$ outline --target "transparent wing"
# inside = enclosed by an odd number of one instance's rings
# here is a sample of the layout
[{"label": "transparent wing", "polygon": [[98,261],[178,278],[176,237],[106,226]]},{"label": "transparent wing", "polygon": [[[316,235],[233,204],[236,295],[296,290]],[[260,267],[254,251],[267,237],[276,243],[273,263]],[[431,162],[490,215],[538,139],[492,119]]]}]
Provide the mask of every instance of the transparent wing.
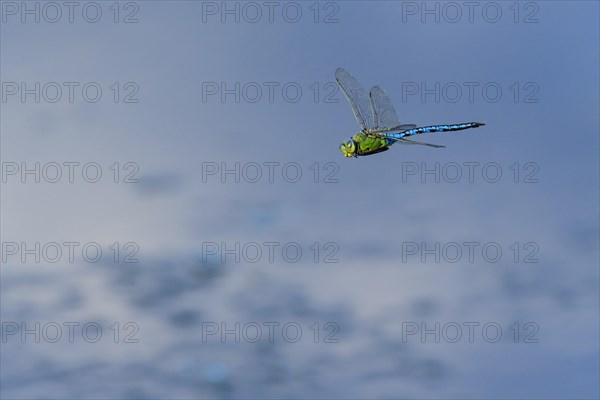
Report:
[{"label": "transparent wing", "polygon": [[363,131],[373,130],[373,113],[368,94],[365,90],[349,72],[342,68],[338,68],[335,74],[337,83],[345,95],[351,106],[356,119],[359,125]]},{"label": "transparent wing", "polygon": [[403,124],[389,128],[382,128],[374,130],[373,133],[378,133],[382,132],[391,133],[395,133],[397,130],[397,133],[401,133],[402,131],[406,131],[417,127],[417,125],[411,124]]},{"label": "transparent wing", "polygon": [[369,95],[373,112],[374,126],[378,130],[400,126],[400,123],[397,114],[391,101],[382,88],[378,86],[375,86],[371,88]]},{"label": "transparent wing", "polygon": [[399,143],[405,144],[409,144],[422,145],[437,148],[445,148],[446,146],[427,143],[410,140],[401,138],[398,139],[394,138],[388,138],[394,140],[395,140]]}]

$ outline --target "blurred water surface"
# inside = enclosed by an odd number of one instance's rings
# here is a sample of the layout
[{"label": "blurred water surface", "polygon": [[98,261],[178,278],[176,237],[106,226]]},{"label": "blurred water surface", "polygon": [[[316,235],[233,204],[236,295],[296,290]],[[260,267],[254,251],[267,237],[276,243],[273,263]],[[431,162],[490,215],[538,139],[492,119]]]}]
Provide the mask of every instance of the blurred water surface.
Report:
[{"label": "blurred water surface", "polygon": [[[181,398],[599,398],[599,356],[599,23],[597,2],[476,3],[472,21],[463,5],[457,21],[446,2],[277,2],[270,23],[268,7],[261,3],[172,1],[96,2],[102,13],[97,23],[88,22],[96,6],[78,3],[72,24],[65,13],[53,24],[51,14],[21,18],[21,6],[52,12],[40,2],[3,2],[0,30],[2,188],[1,351],[1,397],[6,399]],[[379,83],[393,99],[402,122],[422,125],[485,120],[485,128],[422,139],[449,146],[442,150],[398,145],[385,153],[362,159],[343,160],[337,145],[358,129],[348,105],[333,83],[335,69],[343,65],[367,87]],[[8,93],[25,81],[29,89],[52,82],[78,82],[73,100],[50,101],[52,85],[39,97]],[[11,168],[62,165],[63,177],[57,183],[12,171]],[[55,253],[41,254],[45,243],[79,242],[72,263],[65,252],[57,262],[47,262]],[[92,81],[103,89],[100,101],[90,102],[79,89]],[[97,243],[103,257],[92,263],[80,252],[86,243]],[[95,184],[80,171],[88,163],[96,163],[103,174]],[[486,243],[503,251],[499,259],[481,252]],[[65,163],[78,163],[72,183]],[[472,261],[466,243],[478,242]],[[35,243],[40,243],[40,263],[35,261]],[[450,90],[464,88],[458,101]],[[458,164],[462,178],[449,175]],[[477,166],[471,181],[467,165]],[[455,261],[456,243],[463,252]],[[263,95],[254,102],[257,86]]]}]

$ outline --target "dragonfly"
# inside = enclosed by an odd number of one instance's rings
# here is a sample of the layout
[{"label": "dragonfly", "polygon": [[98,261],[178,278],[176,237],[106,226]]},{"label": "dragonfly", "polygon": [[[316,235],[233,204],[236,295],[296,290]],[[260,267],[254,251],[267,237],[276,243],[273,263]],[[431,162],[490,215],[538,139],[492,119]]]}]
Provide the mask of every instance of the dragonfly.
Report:
[{"label": "dragonfly", "polygon": [[474,122],[426,126],[419,127],[413,124],[400,124],[395,108],[390,99],[381,87],[373,86],[368,94],[355,78],[344,68],[338,68],[335,74],[337,83],[350,104],[361,131],[350,137],[340,145],[340,150],[345,157],[355,157],[376,154],[387,150],[395,143],[418,145],[440,148],[444,146],[406,139],[411,136],[425,133],[448,132],[480,127],[486,124],[482,122]]}]

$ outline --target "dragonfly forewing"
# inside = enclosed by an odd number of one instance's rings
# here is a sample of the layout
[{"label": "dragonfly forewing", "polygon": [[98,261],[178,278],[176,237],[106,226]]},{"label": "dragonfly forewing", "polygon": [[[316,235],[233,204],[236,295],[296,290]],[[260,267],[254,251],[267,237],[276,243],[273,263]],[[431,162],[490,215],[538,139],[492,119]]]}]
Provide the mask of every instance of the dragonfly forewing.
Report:
[{"label": "dragonfly forewing", "polygon": [[336,81],[342,91],[346,97],[351,106],[356,119],[361,129],[366,132],[374,129],[373,113],[371,103],[367,92],[349,72],[342,68],[338,68],[335,73],[336,77]]}]

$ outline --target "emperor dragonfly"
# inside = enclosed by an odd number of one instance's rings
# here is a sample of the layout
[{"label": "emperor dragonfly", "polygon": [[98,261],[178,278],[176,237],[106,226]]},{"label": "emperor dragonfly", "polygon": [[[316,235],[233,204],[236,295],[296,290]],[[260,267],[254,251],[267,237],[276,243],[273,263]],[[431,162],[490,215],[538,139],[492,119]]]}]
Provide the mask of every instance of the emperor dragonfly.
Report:
[{"label": "emperor dragonfly", "polygon": [[476,122],[418,127],[413,124],[400,124],[399,120],[394,107],[386,93],[378,86],[372,87],[368,95],[366,91],[350,73],[342,68],[338,68],[335,73],[337,84],[345,95],[350,104],[361,131],[348,139],[340,145],[340,149],[344,156],[349,157],[365,156],[382,152],[388,150],[390,146],[396,142],[407,144],[413,144],[439,148],[444,146],[410,140],[406,137],[418,134],[434,132],[442,132],[455,131],[479,127],[486,124],[482,122]]}]

